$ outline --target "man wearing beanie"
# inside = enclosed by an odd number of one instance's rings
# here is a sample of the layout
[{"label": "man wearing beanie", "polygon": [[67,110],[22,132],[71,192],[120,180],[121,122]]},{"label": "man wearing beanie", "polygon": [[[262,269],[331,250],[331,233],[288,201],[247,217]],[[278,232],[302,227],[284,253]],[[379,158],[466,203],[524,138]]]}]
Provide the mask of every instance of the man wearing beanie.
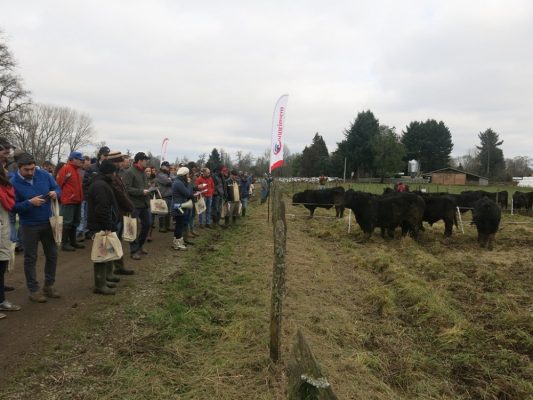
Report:
[{"label": "man wearing beanie", "polygon": [[[118,206],[111,186],[112,178],[117,169],[114,163],[109,160],[104,160],[100,165],[98,174],[94,177],[89,189],[87,196],[88,206],[88,216],[87,225],[89,230],[93,232],[107,231],[112,232],[116,231],[118,221]],[[119,279],[112,274],[113,268],[113,261],[102,263],[94,263],[94,283],[95,281],[94,293],[106,295],[111,295],[115,294],[114,288]]]},{"label": "man wearing beanie", "polygon": [[141,254],[147,254],[143,247],[151,227],[151,215],[149,207],[149,184],[147,175],[145,173],[147,162],[150,158],[143,152],[138,152],[134,158],[134,164],[124,172],[122,178],[128,194],[133,203],[135,208],[132,217],[141,219],[141,231],[137,239],[130,243],[130,248],[131,258],[135,260],[141,260]]},{"label": "man wearing beanie", "polygon": [[82,153],[74,151],[69,156],[68,162],[60,169],[56,177],[57,184],[61,189],[61,214],[63,217],[63,236],[62,251],[74,251],[85,247],[84,245],[77,243],[76,236],[76,230],[81,220],[81,205],[83,198],[81,175],[78,170],[80,169],[84,161]]},{"label": "man wearing beanie", "polygon": [[[59,294],[54,287],[57,261],[57,248],[49,219],[52,214],[50,200],[60,196],[61,190],[49,173],[36,168],[36,163],[32,156],[26,153],[17,158],[18,172],[11,178],[11,182],[15,189],[16,198],[13,210],[19,214],[20,224],[22,228],[24,252],[24,269],[27,285],[30,292],[30,300],[41,303],[47,301],[46,297],[59,298]],[[38,293],[39,287],[36,275],[37,249],[40,241],[46,258],[45,267],[45,283],[42,294]]]}]

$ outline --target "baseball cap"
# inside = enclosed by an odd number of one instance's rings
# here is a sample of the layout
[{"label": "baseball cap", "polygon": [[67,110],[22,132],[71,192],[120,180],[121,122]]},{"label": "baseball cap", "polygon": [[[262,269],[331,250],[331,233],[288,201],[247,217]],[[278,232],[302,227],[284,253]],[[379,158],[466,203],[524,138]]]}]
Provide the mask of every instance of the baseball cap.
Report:
[{"label": "baseball cap", "polygon": [[161,167],[168,167],[166,168],[170,167],[170,163],[167,161],[163,161],[160,166]]},{"label": "baseball cap", "polygon": [[105,146],[104,146],[100,148],[98,152],[98,157],[102,156],[100,155],[105,155],[107,156],[110,152],[110,151],[109,147]]},{"label": "baseball cap", "polygon": [[80,160],[84,160],[83,156],[81,152],[80,152],[75,151],[71,152],[69,156],[69,160],[73,160],[75,159]]},{"label": "baseball cap", "polygon": [[141,160],[148,160],[151,158],[148,156],[143,152],[139,152],[135,154],[134,161],[135,163]]}]

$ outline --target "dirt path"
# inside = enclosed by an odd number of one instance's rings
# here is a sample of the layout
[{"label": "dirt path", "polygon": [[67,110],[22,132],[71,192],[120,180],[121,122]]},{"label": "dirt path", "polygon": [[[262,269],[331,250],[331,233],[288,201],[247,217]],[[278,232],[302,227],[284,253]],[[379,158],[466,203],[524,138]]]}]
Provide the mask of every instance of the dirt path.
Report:
[{"label": "dirt path", "polygon": [[[32,361],[32,357],[38,357],[42,349],[48,344],[52,344],[58,340],[57,331],[66,324],[72,323],[73,318],[81,316],[102,304],[109,304],[110,296],[97,296],[92,293],[93,283],[93,275],[90,251],[91,241],[85,241],[86,248],[72,253],[59,251],[59,255],[55,286],[62,296],[60,299],[49,299],[47,303],[34,303],[29,300],[23,269],[23,254],[17,255],[15,270],[11,273],[5,273],[6,284],[16,287],[16,291],[6,292],[6,299],[21,306],[22,311],[6,313],[8,317],[0,321],[0,341],[3,345],[0,360],[0,386],[11,378],[11,374]],[[121,277],[120,287],[130,287],[142,279],[142,273],[157,256],[169,248],[171,233],[161,234],[154,229],[153,242],[145,244],[145,248],[150,254],[144,257],[147,262],[130,260],[126,245],[124,248],[126,255],[125,261],[128,268],[133,268],[137,273],[132,276]],[[38,281],[42,285],[43,275],[44,255],[40,247],[37,265]]]}]

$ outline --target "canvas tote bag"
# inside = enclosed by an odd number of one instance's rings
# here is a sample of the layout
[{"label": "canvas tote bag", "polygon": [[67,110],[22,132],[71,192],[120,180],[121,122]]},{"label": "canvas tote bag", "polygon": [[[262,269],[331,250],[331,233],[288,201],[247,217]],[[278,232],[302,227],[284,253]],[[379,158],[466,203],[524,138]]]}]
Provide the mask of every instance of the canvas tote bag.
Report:
[{"label": "canvas tote bag", "polygon": [[207,208],[203,196],[200,195],[198,199],[194,204],[198,215],[201,214],[206,211]]},{"label": "canvas tote bag", "polygon": [[122,237],[125,242],[132,242],[136,240],[137,236],[137,219],[132,217],[128,214],[123,216],[123,233]]},{"label": "canvas tote bag", "polygon": [[155,191],[152,198],[151,200],[150,198],[150,210],[152,214],[159,215],[165,215],[169,213],[168,207],[166,202],[162,197],[160,192],[158,188],[157,190],[157,194],[158,193],[160,198],[156,198],[156,196]]},{"label": "canvas tote bag", "polygon": [[94,262],[101,263],[120,259],[123,255],[123,251],[121,243],[119,239],[115,232],[106,233],[105,231],[99,231],[95,236],[93,240],[93,244],[91,252],[91,260]]},{"label": "canvas tote bag", "polygon": [[63,216],[60,215],[59,209],[59,205],[57,197],[51,200],[52,215],[49,219],[53,234],[56,244],[61,244],[62,242],[63,220]]}]

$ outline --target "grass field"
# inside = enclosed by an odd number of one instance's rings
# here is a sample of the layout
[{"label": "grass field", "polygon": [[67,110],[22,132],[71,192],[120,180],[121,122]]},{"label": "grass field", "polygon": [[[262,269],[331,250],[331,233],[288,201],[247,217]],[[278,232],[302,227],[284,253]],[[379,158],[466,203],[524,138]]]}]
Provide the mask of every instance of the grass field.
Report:
[{"label": "grass field", "polygon": [[124,290],[105,307],[93,310],[83,318],[70,321],[63,329],[63,337],[28,369],[20,371],[15,382],[0,391],[5,399],[274,399],[285,399],[286,380],[284,370],[297,329],[302,330],[339,399],[532,399],[533,309],[533,221],[532,217],[505,214],[492,253],[478,247],[474,228],[466,226],[464,235],[454,229],[454,236],[444,240],[442,223],[426,229],[417,243],[409,238],[383,240],[376,233],[368,243],[359,243],[363,233],[355,225],[349,235],[346,220],[332,220],[333,210],[317,210],[315,220],[306,219],[307,210],[289,205],[290,185],[286,190],[288,232],[287,291],[284,306],[282,364],[274,367],[268,359],[270,296],[272,265],[272,226],[267,224],[266,206],[253,201],[249,214],[233,229],[204,233],[192,250],[176,254],[165,248],[155,259],[146,280]]}]

